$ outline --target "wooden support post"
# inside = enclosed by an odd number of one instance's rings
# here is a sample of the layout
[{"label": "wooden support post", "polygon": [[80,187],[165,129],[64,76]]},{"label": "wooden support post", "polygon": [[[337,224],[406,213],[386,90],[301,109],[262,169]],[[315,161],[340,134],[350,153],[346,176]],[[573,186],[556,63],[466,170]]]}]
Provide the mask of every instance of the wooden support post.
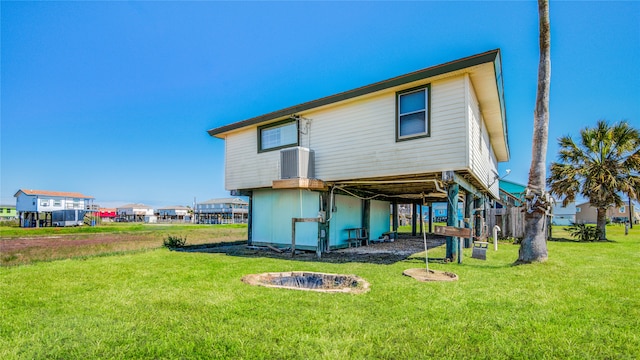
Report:
[{"label": "wooden support post", "polygon": [[292,218],[292,232],[291,251],[291,257],[294,257],[295,253],[295,238],[296,240],[295,232],[297,219],[296,218]]},{"label": "wooden support post", "polygon": [[424,231],[423,224],[424,223],[423,218],[423,205],[418,206],[420,207],[419,216],[420,222],[419,220],[420,230],[419,228],[420,232],[421,235]]},{"label": "wooden support post", "polygon": [[[465,227],[473,229],[474,220],[473,217],[474,195],[471,192],[467,192],[465,198],[465,211],[464,215],[465,221]],[[471,238],[464,238],[464,248],[471,248]]]},{"label": "wooden support post", "polygon": [[392,230],[395,232],[399,231],[398,230],[398,204],[396,200],[395,199],[392,203],[392,209],[393,214],[392,223]]},{"label": "wooden support post", "polygon": [[474,204],[474,225],[473,227],[475,231],[475,237],[479,237],[483,236],[484,214],[484,197],[480,197],[475,199]]},{"label": "wooden support post", "polygon": [[[457,227],[457,220],[458,216],[457,211],[458,198],[459,186],[456,182],[448,185],[447,192],[447,226]],[[447,235],[446,240],[446,259],[453,261],[455,258],[457,253],[456,238]]]},{"label": "wooden support post", "polygon": [[412,205],[411,203],[412,213],[412,236],[416,236],[417,232],[417,203],[413,203]]},{"label": "wooden support post", "polygon": [[428,225],[428,233],[433,233],[433,203],[430,203],[429,206],[428,214],[429,218]]},{"label": "wooden support post", "polygon": [[367,245],[370,238],[370,234],[371,222],[370,220],[371,216],[371,200],[364,200],[363,207],[363,212],[362,225],[366,232],[368,238],[367,239]]},{"label": "wooden support post", "polygon": [[252,228],[253,218],[252,214],[253,204],[253,195],[251,192],[248,197],[248,207],[247,216],[248,236],[247,243],[248,245],[252,245]]}]

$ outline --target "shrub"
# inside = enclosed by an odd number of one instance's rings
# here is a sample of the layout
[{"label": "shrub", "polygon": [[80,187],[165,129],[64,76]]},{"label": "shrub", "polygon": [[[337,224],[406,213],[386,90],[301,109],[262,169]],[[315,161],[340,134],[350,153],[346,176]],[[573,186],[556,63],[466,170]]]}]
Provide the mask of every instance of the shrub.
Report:
[{"label": "shrub", "polygon": [[164,239],[163,244],[164,247],[171,248],[177,248],[184,247],[186,244],[186,237],[183,238],[178,236],[169,235],[168,237]]},{"label": "shrub", "polygon": [[567,228],[563,229],[568,231],[572,237],[577,238],[577,240],[582,242],[591,241],[599,241],[600,231],[594,226],[589,226],[585,224],[576,224],[574,223]]}]

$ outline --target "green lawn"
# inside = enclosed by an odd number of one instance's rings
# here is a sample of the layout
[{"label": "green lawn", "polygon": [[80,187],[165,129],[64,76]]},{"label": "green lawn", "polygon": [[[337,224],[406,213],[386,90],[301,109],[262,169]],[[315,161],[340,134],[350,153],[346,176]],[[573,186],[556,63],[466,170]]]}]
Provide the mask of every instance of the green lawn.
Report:
[{"label": "green lawn", "polygon": [[104,223],[97,226],[61,227],[25,228],[14,226],[10,226],[0,225],[0,237],[10,239],[8,238],[41,236],[64,235],[74,235],[104,233],[128,233],[153,232],[164,233],[169,228],[175,232],[188,232],[206,229],[211,229],[223,227],[226,228],[246,228],[246,225],[240,224],[236,225],[230,224],[219,226],[221,225],[179,224],[158,224],[136,223]]},{"label": "green lawn", "polygon": [[[497,253],[490,248],[487,261],[472,259],[467,248],[463,264],[432,263],[429,267],[457,273],[460,281],[449,283],[421,283],[402,275],[404,269],[424,266],[424,259],[419,256],[390,265],[355,263],[340,264],[214,254],[175,252],[163,249],[128,254],[36,263],[31,265],[0,268],[0,359],[152,358],[309,359],[379,358],[386,359],[456,358],[525,359],[573,358],[578,359],[640,359],[640,228],[634,227],[626,237],[622,226],[609,226],[607,243],[549,242],[549,262],[513,267],[519,247],[503,241]],[[362,295],[321,293],[248,286],[239,280],[247,273],[302,270],[359,275],[371,283],[371,291]],[[443,257],[444,248],[430,250],[430,256]],[[556,228],[554,238],[562,232]]]}]

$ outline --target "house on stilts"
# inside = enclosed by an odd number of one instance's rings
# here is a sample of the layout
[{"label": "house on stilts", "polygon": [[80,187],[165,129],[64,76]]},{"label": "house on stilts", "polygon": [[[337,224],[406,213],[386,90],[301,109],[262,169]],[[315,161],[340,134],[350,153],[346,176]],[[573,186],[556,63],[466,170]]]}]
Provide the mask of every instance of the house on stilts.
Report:
[{"label": "house on stilts", "polygon": [[[424,69],[358,88],[209,130],[210,135],[225,141],[225,187],[235,196],[247,196],[249,203],[249,242],[255,245],[288,246],[320,252],[349,246],[354,240],[375,240],[397,227],[393,213],[397,211],[397,204],[428,204],[445,201],[450,205],[448,225],[459,226],[456,215],[459,201],[464,204],[464,214],[470,226],[481,229],[483,216],[491,201],[499,198],[497,163],[509,160],[509,154],[500,51],[496,49]],[[457,250],[448,244],[447,257]]]},{"label": "house on stilts", "polygon": [[64,226],[77,226],[85,224],[85,216],[91,217],[98,209],[93,203],[94,198],[77,192],[66,192],[42,190],[20,189],[15,193],[16,201],[16,209],[21,227],[41,227]]}]

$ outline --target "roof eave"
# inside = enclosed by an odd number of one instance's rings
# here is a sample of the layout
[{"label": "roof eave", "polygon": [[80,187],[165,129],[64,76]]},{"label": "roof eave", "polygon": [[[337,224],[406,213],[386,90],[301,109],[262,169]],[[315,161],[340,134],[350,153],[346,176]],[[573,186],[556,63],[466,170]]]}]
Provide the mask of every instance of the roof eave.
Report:
[{"label": "roof eave", "polygon": [[207,131],[209,135],[220,138],[224,138],[224,134],[231,131],[292,115],[300,112],[361,96],[390,88],[459,70],[478,65],[491,62],[496,64],[496,78],[500,96],[501,106],[505,123],[504,131],[506,135],[506,118],[504,115],[504,107],[501,72],[500,57],[500,49],[496,49],[420,70],[351,90],[304,103],[234,123],[211,129]]}]

